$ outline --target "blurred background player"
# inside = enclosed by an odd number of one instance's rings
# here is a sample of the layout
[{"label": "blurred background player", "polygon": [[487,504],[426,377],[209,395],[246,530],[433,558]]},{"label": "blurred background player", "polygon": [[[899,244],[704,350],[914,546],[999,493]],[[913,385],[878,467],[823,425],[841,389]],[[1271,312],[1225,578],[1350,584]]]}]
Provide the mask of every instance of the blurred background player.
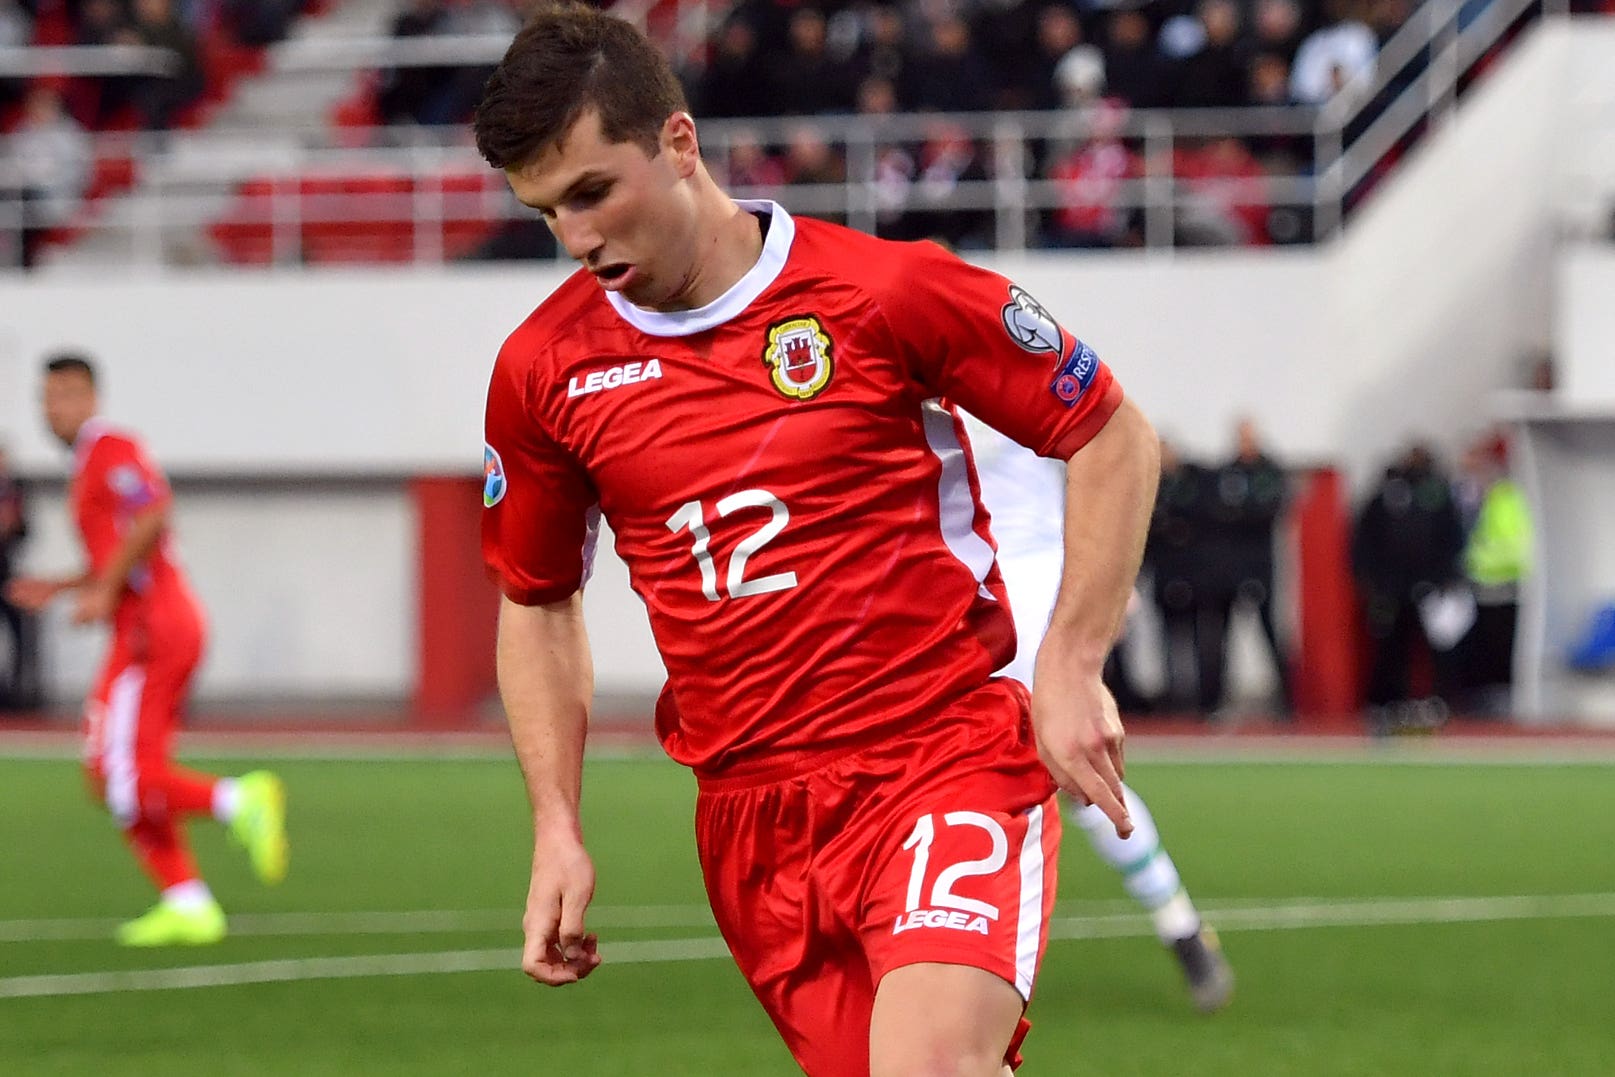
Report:
[{"label": "blurred background player", "polygon": [[277,776],[261,770],[236,778],[219,778],[179,768],[171,759],[172,735],[206,639],[204,614],[172,552],[167,535],[171,495],[166,479],[136,439],[99,418],[95,367],[80,355],[60,355],[46,362],[42,400],[46,425],[75,454],[70,503],[89,564],[82,574],[65,578],[24,578],[11,582],[9,597],[21,607],[36,612],[64,591],[74,593],[74,624],[112,623],[112,639],[100,674],[86,706],[86,764],[91,784],[121,827],[135,856],[162,894],[155,908],[118,928],[118,942],[133,947],[219,942],[226,933],[225,915],[198,872],[182,827],[186,815],[209,815],[228,825],[234,838],[248,851],[256,875],[267,884],[279,883],[287,867],[283,786]]},{"label": "blurred background player", "polygon": [[[968,425],[983,501],[991,516],[991,529],[999,545],[997,561],[1008,594],[1018,645],[1015,658],[998,672],[1033,687],[1035,659],[1052,612],[1062,570],[1066,480],[1061,462],[1043,458],[973,419]],[[1214,931],[1202,921],[1184,886],[1146,805],[1130,786],[1123,785],[1124,799],[1135,829],[1129,838],[1120,838],[1106,816],[1093,805],[1069,804],[1068,817],[1081,828],[1099,857],[1121,875],[1126,891],[1151,914],[1158,937],[1180,963],[1196,1007],[1207,1013],[1223,1008],[1233,995],[1234,977]]]}]

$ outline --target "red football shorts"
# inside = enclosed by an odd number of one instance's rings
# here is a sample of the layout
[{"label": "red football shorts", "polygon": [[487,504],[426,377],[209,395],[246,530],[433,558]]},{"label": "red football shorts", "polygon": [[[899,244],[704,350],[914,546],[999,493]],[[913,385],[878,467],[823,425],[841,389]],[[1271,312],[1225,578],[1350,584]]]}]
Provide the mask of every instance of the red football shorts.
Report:
[{"label": "red football shorts", "polygon": [[[1004,979],[1029,1001],[1055,898],[1060,825],[1054,783],[1035,752],[1021,686],[997,680],[902,734],[842,755],[797,760],[775,771],[702,780],[696,815],[697,842],[706,885],[719,928],[744,975],[808,1077],[868,1077],[870,1021],[875,989],[887,971],[912,963],[937,962],[980,967]],[[1005,1057],[1015,1062],[1025,1021]]]},{"label": "red football shorts", "polygon": [[129,615],[121,611],[95,688],[86,702],[84,761],[93,790],[103,798],[112,816],[125,827],[143,815],[166,814],[160,802],[166,790],[173,736],[204,646],[205,628],[200,611],[192,602],[178,601],[170,603],[148,603]]}]

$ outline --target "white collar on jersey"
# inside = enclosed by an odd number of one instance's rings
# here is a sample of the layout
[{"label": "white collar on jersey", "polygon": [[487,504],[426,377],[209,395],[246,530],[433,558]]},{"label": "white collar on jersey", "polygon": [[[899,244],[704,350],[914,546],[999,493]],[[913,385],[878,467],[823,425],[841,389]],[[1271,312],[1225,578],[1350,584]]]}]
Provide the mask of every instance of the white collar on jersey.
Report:
[{"label": "white collar on jersey", "polygon": [[695,334],[714,328],[736,317],[752,304],[781,273],[789,256],[795,233],[794,221],[782,206],[770,200],[737,200],[735,204],[749,213],[768,213],[770,221],[760,258],[748,272],[719,298],[701,308],[666,312],[648,310],[634,305],[615,292],[607,292],[605,296],[620,316],[641,332],[658,337],[676,337]]},{"label": "white collar on jersey", "polygon": [[99,415],[95,415],[84,422],[77,433],[72,448],[75,459],[80,465],[101,437],[110,432],[111,425]]}]

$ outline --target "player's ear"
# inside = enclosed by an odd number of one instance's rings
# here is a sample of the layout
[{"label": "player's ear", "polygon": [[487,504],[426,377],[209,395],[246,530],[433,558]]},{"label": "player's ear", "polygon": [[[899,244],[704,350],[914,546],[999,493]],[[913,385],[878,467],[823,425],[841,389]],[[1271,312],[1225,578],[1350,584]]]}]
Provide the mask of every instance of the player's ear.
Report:
[{"label": "player's ear", "polygon": [[671,114],[664,123],[659,140],[662,153],[667,153],[680,179],[693,175],[700,161],[699,141],[693,117],[687,112],[680,111]]}]

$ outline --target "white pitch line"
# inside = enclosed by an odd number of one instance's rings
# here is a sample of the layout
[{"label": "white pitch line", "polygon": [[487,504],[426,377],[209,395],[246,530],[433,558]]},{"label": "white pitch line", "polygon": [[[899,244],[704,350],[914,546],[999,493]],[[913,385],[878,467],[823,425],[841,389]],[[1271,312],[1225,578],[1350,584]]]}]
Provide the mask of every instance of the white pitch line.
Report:
[{"label": "white pitch line", "polygon": [[[333,935],[442,934],[520,930],[521,910],[482,909],[478,910],[423,910],[236,914],[229,917],[229,934],[236,938],[265,938]],[[707,905],[603,906],[589,909],[588,922],[592,929],[710,928],[716,925]],[[111,937],[121,921],[107,918],[57,918],[0,921],[0,945],[45,942],[104,940]],[[1137,908],[1130,900],[1076,900],[1061,902],[1059,908],[1090,915]]]},{"label": "white pitch line", "polygon": [[[421,934],[491,931],[520,931],[521,910],[424,910],[237,914],[228,918],[231,937],[288,937],[324,935]],[[590,911],[590,926],[605,928],[688,928],[713,927],[711,911],[704,905],[602,907]],[[0,944],[45,941],[88,941],[109,938],[121,921],[98,917],[0,921]]]},{"label": "white pitch line", "polygon": [[[1615,892],[1563,895],[1381,899],[1355,901],[1296,902],[1266,906],[1206,905],[1200,911],[1221,932],[1290,930],[1320,927],[1379,926],[1615,917]],[[1145,933],[1138,929],[1149,921],[1136,913],[1099,916],[1056,918],[1050,922],[1051,939],[1130,937]]]},{"label": "white pitch line", "polygon": [[[520,955],[514,948],[275,960],[148,970],[126,970],[0,978],[0,999],[204,988],[264,983],[487,971],[515,971]],[[1208,906],[1204,911],[1224,932],[1339,927],[1615,917],[1615,892],[1565,895],[1375,899],[1259,906]],[[610,965],[684,962],[725,957],[728,951],[720,938],[710,937],[621,942],[602,946],[602,955]],[[1147,917],[1136,914],[1064,917],[1050,921],[1051,940],[1111,937],[1148,937],[1154,933]]]},{"label": "white pitch line", "polygon": [[[518,972],[521,952],[513,948],[457,951],[292,959],[157,969],[11,977],[0,979],[0,999],[50,997],[146,991],[210,988],[267,983],[493,971]],[[645,942],[624,942],[601,948],[606,960],[615,965],[705,960],[730,956],[721,938],[706,937]]]}]

